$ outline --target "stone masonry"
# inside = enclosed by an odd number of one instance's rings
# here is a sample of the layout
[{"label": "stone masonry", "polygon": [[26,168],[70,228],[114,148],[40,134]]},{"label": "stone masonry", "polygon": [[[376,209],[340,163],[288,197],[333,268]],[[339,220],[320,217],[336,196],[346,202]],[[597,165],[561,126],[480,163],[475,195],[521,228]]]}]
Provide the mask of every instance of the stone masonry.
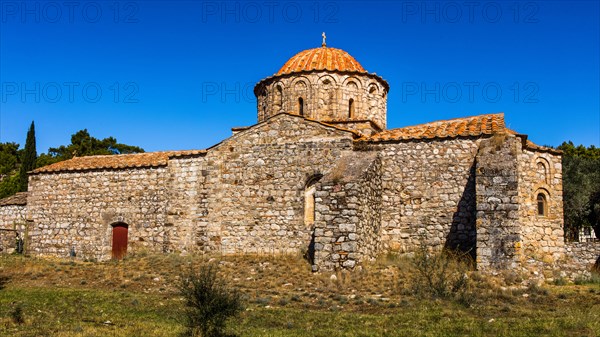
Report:
[{"label": "stone masonry", "polygon": [[29,230],[30,239],[29,249],[32,254],[68,256],[73,248],[79,257],[101,259],[110,257],[111,233],[113,223],[129,223],[129,243],[133,249],[140,246],[162,251],[170,228],[165,221],[168,192],[168,173],[165,167],[150,167],[141,169],[135,168],[73,172],[65,172],[50,174],[36,174],[31,176],[29,184],[28,209],[28,220],[32,220]]},{"label": "stone masonry", "polygon": [[522,227],[519,220],[518,173],[516,154],[518,150],[516,146],[518,141],[515,137],[504,134],[498,134],[493,137],[482,142],[476,160],[476,198],[477,216],[476,221],[477,243],[477,264],[479,269],[512,269],[516,267],[521,257],[522,247]]},{"label": "stone masonry", "polygon": [[567,258],[568,269],[583,270],[595,269],[595,270],[600,272],[600,241],[595,242],[573,242],[565,244],[565,250]]},{"label": "stone masonry", "polygon": [[78,258],[103,260],[142,250],[170,253],[271,254],[301,254],[307,257],[314,270],[354,269],[384,253],[409,254],[424,245],[434,250],[457,249],[472,255],[481,270],[510,269],[534,260],[556,265],[566,261],[585,269],[600,254],[597,244],[583,247],[564,244],[562,225],[562,181],[561,158],[558,151],[533,144],[523,135],[506,128],[503,113],[460,118],[386,130],[388,83],[376,74],[369,73],[346,51],[324,46],[297,53],[278,72],[256,84],[258,124],[232,129],[234,135],[205,150],[157,152],[125,155],[78,157],[30,171],[28,194],[0,201],[0,252],[10,252],[16,230],[25,238],[27,254],[66,257],[74,253]]},{"label": "stone masonry", "polygon": [[256,86],[259,122],[282,112],[294,112],[309,118],[332,122],[363,134],[370,135],[386,128],[386,97],[388,89],[386,82],[377,76],[368,74],[317,72],[312,72],[300,75],[294,74],[269,78],[262,81]]},{"label": "stone masonry", "polygon": [[15,250],[16,244],[16,233],[23,239],[26,235],[26,211],[27,193],[17,193],[16,195],[0,200],[0,253],[11,253]]},{"label": "stone masonry", "polygon": [[406,253],[414,251],[423,244],[440,249],[445,246],[473,252],[475,248],[475,203],[474,168],[475,157],[480,139],[467,137],[459,139],[426,139],[391,141],[382,142],[366,141],[373,150],[380,153],[382,160],[382,225],[381,236],[384,250],[393,252]]},{"label": "stone masonry", "polygon": [[314,251],[313,270],[318,270],[321,266],[325,269],[352,268],[359,262],[376,258],[380,251],[381,202],[382,198],[381,179],[381,161],[376,153],[360,154],[354,153],[349,156],[341,158],[337,165],[323,179],[318,186],[316,194],[316,218],[313,237],[314,241]]}]

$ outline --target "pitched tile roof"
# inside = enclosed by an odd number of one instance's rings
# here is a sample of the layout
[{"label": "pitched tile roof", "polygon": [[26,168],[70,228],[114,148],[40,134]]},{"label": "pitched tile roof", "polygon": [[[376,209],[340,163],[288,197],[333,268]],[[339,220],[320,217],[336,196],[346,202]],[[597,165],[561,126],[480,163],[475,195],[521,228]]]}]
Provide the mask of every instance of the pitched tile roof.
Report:
[{"label": "pitched tile roof", "polygon": [[276,75],[290,74],[296,72],[316,70],[333,70],[366,73],[365,69],[349,54],[347,52],[340,49],[327,47],[321,47],[306,50],[299,52],[287,61],[282,68],[278,71]]},{"label": "pitched tile roof", "polygon": [[389,84],[380,76],[375,73],[368,73],[357,60],[345,51],[340,49],[323,46],[302,51],[293,56],[281,67],[277,73],[263,79],[256,84],[254,88],[254,92],[256,96],[261,95],[261,91],[264,87],[265,83],[270,83],[271,80],[276,79],[282,76],[293,76],[294,74],[315,71],[337,71],[358,74],[374,78],[384,86],[386,91],[389,91]]},{"label": "pitched tile roof", "polygon": [[79,171],[95,169],[114,169],[125,168],[167,166],[169,158],[201,154],[205,153],[205,150],[190,150],[188,151],[176,151],[154,152],[133,154],[117,155],[104,155],[77,157],[39,168],[31,172],[32,174],[43,173],[71,171]]},{"label": "pitched tile roof", "polygon": [[454,138],[459,137],[474,137],[484,135],[490,135],[505,130],[504,113],[498,113],[496,114],[490,114],[439,121],[418,125],[388,130],[376,134],[369,137],[364,137],[359,140],[364,141],[369,141],[373,142],[401,140],[432,139]]},{"label": "pitched tile roof", "polygon": [[26,205],[27,203],[27,192],[19,192],[12,196],[7,197],[2,199],[0,199],[0,206],[17,205]]},{"label": "pitched tile roof", "polygon": [[543,152],[547,152],[555,154],[561,154],[564,152],[561,150],[556,149],[549,147],[537,145],[529,140],[525,140],[525,147],[526,147],[531,150],[539,151]]},{"label": "pitched tile roof", "polygon": [[524,134],[521,134],[511,129],[507,128],[507,132],[516,136],[520,138],[522,142],[522,146],[525,148],[536,151],[542,152],[546,152],[554,154],[560,155],[564,154],[562,150],[556,149],[551,147],[543,146],[538,145],[529,140],[528,141],[528,136]]}]

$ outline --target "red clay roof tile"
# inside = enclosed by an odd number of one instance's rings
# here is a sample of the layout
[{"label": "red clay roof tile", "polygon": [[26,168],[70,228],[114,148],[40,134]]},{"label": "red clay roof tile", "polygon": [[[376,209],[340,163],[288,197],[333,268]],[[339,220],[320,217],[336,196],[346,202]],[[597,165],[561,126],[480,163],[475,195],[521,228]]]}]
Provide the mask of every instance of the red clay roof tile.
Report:
[{"label": "red clay roof tile", "polygon": [[154,152],[133,154],[117,155],[105,155],[77,157],[39,168],[31,172],[32,174],[69,171],[79,171],[95,169],[114,169],[138,167],[146,167],[163,166],[167,165],[169,158],[200,154],[205,153],[205,150],[190,150],[188,151],[176,151]]},{"label": "red clay roof tile", "polygon": [[277,75],[289,74],[296,72],[316,70],[330,70],[346,71],[366,73],[366,70],[350,55],[346,52],[340,49],[327,47],[321,47],[302,51],[291,58],[290,58],[276,74]]},{"label": "red clay roof tile", "polygon": [[14,195],[1,199],[0,200],[0,206],[17,205],[26,205],[27,203],[27,192],[19,192]]},{"label": "red clay roof tile", "polygon": [[504,115],[502,112],[497,114],[490,114],[432,122],[430,123],[383,131],[369,137],[364,137],[359,140],[364,141],[374,141],[401,140],[424,139],[466,137],[474,137],[484,135],[490,135],[505,130]]}]

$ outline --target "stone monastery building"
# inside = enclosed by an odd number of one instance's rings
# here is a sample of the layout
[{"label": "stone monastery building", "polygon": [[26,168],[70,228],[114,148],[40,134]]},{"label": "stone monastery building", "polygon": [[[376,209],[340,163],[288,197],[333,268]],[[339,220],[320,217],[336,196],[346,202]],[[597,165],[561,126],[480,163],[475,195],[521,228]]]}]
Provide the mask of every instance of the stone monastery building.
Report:
[{"label": "stone monastery building", "polygon": [[29,254],[101,259],[117,258],[141,248],[157,252],[306,253],[315,270],[351,269],[386,252],[409,253],[424,244],[433,248],[455,248],[473,254],[479,269],[509,269],[530,258],[556,261],[568,254],[563,235],[561,152],[532,144],[526,136],[506,128],[503,113],[466,117],[395,129],[386,129],[388,84],[382,77],[366,71],[348,52],[324,46],[303,51],[289,59],[277,73],[260,81],[253,90],[257,98],[258,124],[232,129],[234,135],[207,149],[106,156],[77,157],[31,171],[28,192],[0,201],[0,226],[5,249],[14,246],[14,229],[24,238]]}]

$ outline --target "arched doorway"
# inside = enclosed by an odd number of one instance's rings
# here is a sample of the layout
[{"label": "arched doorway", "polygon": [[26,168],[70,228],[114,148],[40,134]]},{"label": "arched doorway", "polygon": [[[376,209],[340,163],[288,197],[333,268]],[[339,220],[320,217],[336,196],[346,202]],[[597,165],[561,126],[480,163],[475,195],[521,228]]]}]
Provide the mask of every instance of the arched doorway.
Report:
[{"label": "arched doorway", "polygon": [[128,237],[128,225],[124,223],[117,223],[112,226],[112,259],[121,259],[125,256],[127,251]]}]

